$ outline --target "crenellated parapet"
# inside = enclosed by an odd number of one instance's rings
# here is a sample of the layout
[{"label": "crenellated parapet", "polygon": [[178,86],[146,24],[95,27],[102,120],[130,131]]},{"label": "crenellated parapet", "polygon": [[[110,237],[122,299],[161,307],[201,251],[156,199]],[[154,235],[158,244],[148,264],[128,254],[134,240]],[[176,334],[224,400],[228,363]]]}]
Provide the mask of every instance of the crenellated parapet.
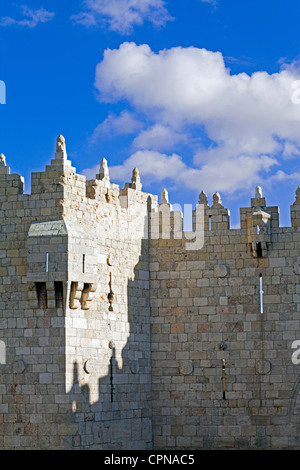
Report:
[{"label": "crenellated parapet", "polygon": [[117,204],[119,203],[119,186],[110,182],[109,171],[107,161],[104,157],[100,163],[99,172],[94,179],[86,181],[86,194],[87,198],[108,203]]},{"label": "crenellated parapet", "polygon": [[[44,223],[67,220],[79,225],[83,232],[87,220],[92,220],[93,231],[101,230],[102,235],[115,237],[127,225],[123,236],[128,237],[128,225],[134,227],[134,231],[139,237],[157,239],[162,238],[189,239],[199,231],[203,232],[209,241],[210,237],[216,235],[221,236],[231,230],[230,223],[230,211],[223,204],[219,193],[215,192],[210,203],[204,191],[199,194],[198,202],[192,210],[192,231],[184,233],[184,215],[179,205],[170,203],[167,189],[162,190],[160,203],[156,196],[143,191],[139,170],[135,167],[132,172],[131,181],[126,183],[122,189],[111,181],[107,159],[103,158],[100,163],[99,170],[93,179],[87,180],[85,176],[78,174],[68,158],[65,138],[60,134],[56,141],[55,155],[50,164],[46,166],[45,171],[32,174],[31,194],[24,196],[24,180],[20,175],[11,174],[4,155],[0,154],[0,197],[18,200],[19,209],[24,211],[27,221],[40,222]],[[250,202],[250,207],[240,208],[240,230],[246,238],[247,246],[254,258],[267,256],[268,250],[272,243],[272,234],[279,230],[279,211],[277,206],[267,206],[266,199],[262,194],[262,189],[258,186]],[[296,199],[291,208],[291,220],[292,228],[300,228],[300,185],[296,192]],[[29,231],[29,240],[31,240],[31,231]],[[7,213],[1,212],[4,217]]]},{"label": "crenellated parapet", "polygon": [[11,167],[7,166],[6,159],[3,153],[0,154],[0,196],[12,196],[22,194],[24,193],[24,178],[16,174],[11,174],[10,168]]},{"label": "crenellated parapet", "polygon": [[254,258],[264,258],[267,256],[268,248],[271,242],[271,226],[272,212],[266,211],[266,199],[262,197],[262,191],[260,187],[257,187],[255,191],[255,198],[251,198],[251,212],[247,214],[246,220],[247,226],[248,243]]},{"label": "crenellated parapet", "polygon": [[0,387],[0,446],[12,449],[146,449],[180,449],[261,448],[298,447],[300,398],[299,363],[292,362],[294,341],[299,341],[300,303],[300,230],[300,185],[291,208],[292,227],[279,227],[279,208],[268,205],[260,187],[256,188],[248,207],[240,208],[240,228],[230,227],[230,211],[224,206],[219,191],[208,197],[202,190],[195,205],[185,205],[184,210],[170,198],[167,189],[163,189],[160,197],[144,192],[140,173],[136,167],[123,188],[111,182],[108,162],[104,157],[91,180],[79,174],[68,159],[65,139],[61,134],[56,141],[55,155],[45,170],[32,174],[32,194],[23,194],[24,178],[11,173],[3,153],[0,158],[0,373],[2,380]]},{"label": "crenellated parapet", "polygon": [[3,153],[1,153],[0,156],[0,175],[5,175],[10,174],[10,169],[6,164],[6,159]]},{"label": "crenellated parapet", "polygon": [[205,217],[204,215],[205,230],[211,231],[220,230],[228,230],[230,227],[230,211],[223,206],[220,194],[218,192],[214,193],[213,198],[212,196],[213,204],[210,206],[208,205],[207,200],[204,199],[204,192],[202,192],[199,197],[199,202],[204,204]]}]

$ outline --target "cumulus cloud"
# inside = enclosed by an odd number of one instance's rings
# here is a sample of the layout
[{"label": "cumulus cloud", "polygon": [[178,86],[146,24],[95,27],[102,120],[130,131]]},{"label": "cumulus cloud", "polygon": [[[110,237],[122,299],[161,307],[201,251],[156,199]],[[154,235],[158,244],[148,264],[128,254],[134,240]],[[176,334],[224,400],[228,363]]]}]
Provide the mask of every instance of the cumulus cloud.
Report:
[{"label": "cumulus cloud", "polygon": [[45,23],[51,20],[55,15],[56,13],[50,12],[43,8],[36,10],[30,9],[27,5],[23,5],[19,8],[21,8],[22,13],[25,18],[23,18],[18,20],[9,16],[0,18],[0,26],[10,26],[14,25],[23,26],[27,27],[32,28],[36,27],[39,23]]},{"label": "cumulus cloud", "polygon": [[[300,148],[300,116],[299,107],[292,103],[293,84],[300,76],[299,63],[283,67],[276,73],[272,74],[262,71],[249,75],[245,73],[231,74],[225,63],[221,53],[193,47],[186,48],[178,47],[163,50],[157,53],[153,52],[148,45],[137,45],[131,42],[125,42],[118,49],[105,51],[103,60],[97,65],[95,83],[101,101],[114,103],[125,100],[134,110],[144,114],[146,121],[153,123],[135,138],[134,145],[142,150],[166,150],[172,139],[189,144],[187,137],[192,128],[195,136],[202,131],[210,145],[203,145],[194,150],[194,168],[183,168],[185,174],[190,176],[189,181],[212,179],[228,192],[243,188],[251,182],[256,181],[292,154],[297,155]],[[178,164],[178,160],[161,154],[162,161],[168,158],[168,165],[162,168],[169,176],[171,166]]]},{"label": "cumulus cloud", "polygon": [[134,114],[124,110],[117,116],[111,112],[105,120],[96,127],[90,139],[90,142],[93,143],[97,142],[100,138],[106,138],[117,135],[125,135],[134,133],[139,130],[140,130],[143,125],[140,121],[135,118]]},{"label": "cumulus cloud", "polygon": [[300,157],[300,148],[295,145],[294,143],[290,142],[285,142],[284,145],[283,153],[283,157],[286,159],[291,159],[297,157],[297,156]]},{"label": "cumulus cloud", "polygon": [[298,135],[300,117],[298,108],[291,101],[293,82],[296,78],[295,73],[287,68],[270,76],[267,72],[257,72],[250,76],[244,73],[232,75],[225,65],[222,54],[192,47],[188,48],[179,47],[154,53],[148,45],[137,45],[133,43],[123,43],[118,50],[105,50],[104,59],[97,65],[95,85],[99,92],[100,100],[113,102],[125,99],[140,110],[147,110],[171,122],[188,122],[194,124],[205,124],[209,136],[217,141],[228,135],[234,129],[241,136],[247,128],[249,134],[263,126],[268,135],[275,131],[279,135],[287,136]]},{"label": "cumulus cloud", "polygon": [[159,123],[152,126],[147,129],[141,131],[135,138],[133,142],[133,147],[135,148],[142,149],[165,150],[171,149],[180,143],[186,142],[187,136],[183,133],[168,126]]},{"label": "cumulus cloud", "polygon": [[81,13],[76,14],[71,17],[74,23],[81,24],[87,27],[101,25],[107,26],[111,30],[123,34],[127,34],[132,32],[134,26],[139,26],[143,25],[145,21],[148,21],[156,27],[160,27],[165,26],[166,22],[173,19],[165,7],[165,2],[162,0],[86,0],[84,3],[84,9]]},{"label": "cumulus cloud", "polygon": [[[238,186],[246,190],[252,189],[261,178],[260,173],[267,173],[277,163],[276,159],[265,156],[254,158],[243,156],[219,162],[211,161],[199,168],[188,166],[183,160],[182,156],[175,154],[168,155],[156,151],[144,150],[138,150],[127,159],[121,165],[111,166],[109,169],[112,180],[119,182],[130,181],[133,168],[138,167],[142,178],[142,183],[148,185],[152,183],[162,183],[171,184],[173,189],[185,189],[199,191],[203,189],[209,192],[222,191],[228,194],[232,194]],[[86,169],[81,173],[89,179],[93,179],[98,171],[99,164],[94,167]]]}]

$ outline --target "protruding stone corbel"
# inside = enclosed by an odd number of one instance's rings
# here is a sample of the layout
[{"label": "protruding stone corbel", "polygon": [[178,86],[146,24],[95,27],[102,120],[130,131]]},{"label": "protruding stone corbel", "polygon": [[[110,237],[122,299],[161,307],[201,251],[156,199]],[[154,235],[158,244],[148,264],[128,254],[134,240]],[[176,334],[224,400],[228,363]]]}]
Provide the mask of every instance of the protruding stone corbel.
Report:
[{"label": "protruding stone corbel", "polygon": [[81,307],[81,297],[84,285],[83,282],[72,282],[71,286],[70,301],[70,308],[72,309],[76,309]]},{"label": "protruding stone corbel", "polygon": [[47,295],[47,308],[55,308],[56,306],[55,293],[54,282],[48,282],[46,283]]},{"label": "protruding stone corbel", "polygon": [[92,301],[94,298],[94,294],[95,292],[97,287],[96,284],[88,284],[86,288],[83,290],[82,295],[82,309],[84,310],[88,310]]}]

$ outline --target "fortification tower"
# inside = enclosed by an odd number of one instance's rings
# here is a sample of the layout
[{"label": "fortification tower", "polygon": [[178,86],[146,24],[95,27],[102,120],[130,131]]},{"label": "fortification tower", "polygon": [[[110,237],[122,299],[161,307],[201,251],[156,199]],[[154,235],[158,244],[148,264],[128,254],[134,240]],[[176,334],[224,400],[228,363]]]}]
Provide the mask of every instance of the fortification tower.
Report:
[{"label": "fortification tower", "polygon": [[150,448],[152,444],[149,282],[149,243],[147,233],[147,215],[156,198],[141,191],[138,170],[134,169],[132,182],[123,189],[111,184],[106,159],[101,160],[99,172],[91,182],[77,173],[67,158],[65,139],[60,135],[57,140],[55,157],[43,172],[32,174],[31,195],[23,194],[24,180],[17,175],[12,175],[2,155],[0,170],[0,251],[1,297],[0,308],[1,322],[0,407],[1,419],[0,448],[44,449],[87,448]]},{"label": "fortification tower", "polygon": [[291,227],[280,227],[278,207],[268,206],[259,186],[249,206],[240,210],[240,228],[230,228],[230,211],[224,207],[219,193],[214,193],[211,206],[203,190],[193,213],[193,231],[183,232],[183,214],[169,202],[168,191],[164,190],[159,204],[156,196],[143,192],[139,171],[134,167],[131,181],[121,188],[111,182],[107,160],[103,158],[94,179],[88,181],[76,172],[67,157],[65,138],[60,135],[57,140],[55,156],[43,172],[32,173],[31,194],[24,194],[24,179],[16,174],[11,174],[4,155],[0,156],[0,447],[4,449],[188,449],[299,449],[300,371],[295,346],[300,339],[299,277],[300,273],[300,188],[291,207]]}]

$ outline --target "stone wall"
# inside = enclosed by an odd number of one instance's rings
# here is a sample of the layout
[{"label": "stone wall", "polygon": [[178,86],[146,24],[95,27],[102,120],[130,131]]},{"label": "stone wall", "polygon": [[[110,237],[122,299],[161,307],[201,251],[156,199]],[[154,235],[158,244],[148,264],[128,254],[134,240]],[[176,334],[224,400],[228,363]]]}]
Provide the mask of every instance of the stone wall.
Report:
[{"label": "stone wall", "polygon": [[155,196],[143,192],[138,170],[134,168],[131,181],[123,188],[111,183],[106,160],[102,160],[98,174],[91,181],[77,174],[67,157],[64,138],[59,135],[54,158],[44,171],[32,175],[31,194],[23,194],[23,177],[11,175],[4,156],[0,158],[0,449],[104,449],[108,450],[155,449],[299,449],[300,367],[292,358],[295,341],[299,341],[300,211],[300,188],[291,209],[291,227],[280,227],[278,207],[268,207],[259,187],[247,207],[240,210],[241,229],[230,229],[230,212],[223,206],[219,193],[215,194],[210,206],[203,191],[193,214],[193,232],[183,233],[182,213],[173,211],[165,189],[159,205]]},{"label": "stone wall", "polygon": [[[272,449],[299,448],[299,365],[292,363],[292,343],[299,338],[299,246],[300,234],[297,227],[279,228],[278,209],[265,207],[265,200],[259,194],[251,200],[251,208],[241,209],[241,229],[229,230],[229,213],[223,208],[219,199],[210,208],[205,200],[204,233],[204,246],[199,250],[187,250],[188,240],[175,238],[151,240],[151,292],[153,415],[154,449]],[[299,214],[298,199],[291,211]],[[264,249],[255,250],[259,243]],[[263,290],[261,306],[261,279]]]},{"label": "stone wall", "polygon": [[74,169],[68,160],[63,136],[58,137],[55,158],[44,172],[32,174],[31,195],[23,194],[23,178],[11,174],[3,156],[0,168],[0,219],[1,223],[0,246],[0,353],[0,447],[6,449],[123,449],[152,447],[150,334],[149,273],[149,244],[147,234],[147,213],[155,198],[141,191],[138,172],[134,170],[132,181],[122,190],[110,183],[106,163],[102,161],[99,175],[89,182]]}]

